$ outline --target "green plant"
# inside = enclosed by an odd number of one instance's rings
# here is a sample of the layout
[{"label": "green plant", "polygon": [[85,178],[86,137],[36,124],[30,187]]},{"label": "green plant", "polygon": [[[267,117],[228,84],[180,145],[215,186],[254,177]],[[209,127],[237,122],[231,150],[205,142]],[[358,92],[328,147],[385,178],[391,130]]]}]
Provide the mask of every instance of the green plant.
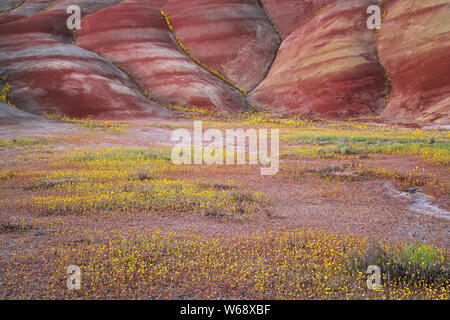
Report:
[{"label": "green plant", "polygon": [[365,272],[370,265],[375,265],[380,267],[382,274],[386,277],[385,281],[397,283],[404,282],[411,284],[419,284],[423,282],[430,284],[440,284],[447,285],[450,277],[450,268],[447,256],[440,250],[432,246],[418,243],[409,244],[399,247],[387,247],[377,243],[373,243],[363,253],[357,254],[351,254],[349,260],[350,269]]},{"label": "green plant", "polygon": [[342,154],[348,154],[352,153],[352,151],[351,147],[345,144],[341,144],[337,146],[338,151]]},{"label": "green plant", "polygon": [[98,159],[113,160],[154,160],[170,160],[171,158],[170,150],[143,149],[133,148],[125,149],[115,148],[111,148],[106,150],[102,150],[100,153],[95,150],[90,150],[82,151],[74,155],[73,159],[79,161],[86,161]]}]

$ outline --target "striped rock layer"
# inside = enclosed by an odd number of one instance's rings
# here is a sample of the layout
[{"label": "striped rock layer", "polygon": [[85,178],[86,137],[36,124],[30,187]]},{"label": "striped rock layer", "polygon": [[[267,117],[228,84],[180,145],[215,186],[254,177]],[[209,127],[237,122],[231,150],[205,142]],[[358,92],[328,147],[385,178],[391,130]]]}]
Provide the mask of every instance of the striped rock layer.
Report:
[{"label": "striped rock layer", "polygon": [[23,1],[24,0],[2,0],[0,3],[0,14],[2,13],[6,13],[21,5]]},{"label": "striped rock layer", "polygon": [[327,8],[327,6],[334,4],[336,0],[260,0],[260,1],[268,16],[279,32],[282,38],[285,39],[290,34],[301,27],[314,17],[314,16]]},{"label": "striped rock layer", "polygon": [[413,120],[450,122],[450,2],[446,0],[391,0],[388,4],[386,18],[382,25],[377,42],[380,60],[384,66],[392,82],[392,89],[390,101],[383,113],[384,117]]},{"label": "striped rock layer", "polygon": [[164,18],[159,9],[150,5],[144,0],[134,0],[110,7],[90,16],[83,20],[83,27],[77,34],[77,45],[98,54],[126,70],[145,91],[162,104],[171,104],[204,108],[216,111],[245,111],[248,107],[244,102],[243,94],[202,67],[185,54],[174,39]]},{"label": "striped rock layer", "polygon": [[[323,117],[347,117],[377,115],[398,119],[450,122],[450,24],[450,4],[448,0],[151,0],[1,0],[0,5],[0,77],[6,77],[10,85],[9,100],[20,109],[33,114],[64,113],[71,115],[109,118],[174,117],[180,114],[163,106],[167,104],[203,107],[213,110],[231,112],[247,110],[247,103],[264,106],[278,114],[300,114]],[[79,5],[83,14],[82,30],[77,31],[76,46],[72,44],[75,36],[66,27],[68,5]],[[367,29],[367,6],[379,4],[386,13],[380,32]],[[12,114],[3,111],[3,121]],[[159,9],[168,17],[167,22]]]},{"label": "striped rock layer", "polygon": [[24,111],[17,108],[13,108],[7,104],[0,101],[0,126],[22,126],[39,125],[47,122],[47,120],[38,116],[30,114]]},{"label": "striped rock layer", "polygon": [[27,0],[17,7],[16,9],[9,11],[2,15],[0,15],[0,24],[6,23],[31,16],[39,13],[43,11],[52,6],[58,2],[58,0]]},{"label": "striped rock layer", "polygon": [[[0,53],[0,68],[2,76],[6,76],[11,85],[10,100],[22,109],[34,114],[55,113],[62,113],[74,116],[97,116],[111,118],[126,118],[146,116],[173,116],[172,112],[150,101],[143,95],[138,87],[129,77],[110,62],[95,54],[71,44],[72,36],[66,26],[66,6],[62,4],[49,10],[28,18],[0,25],[0,41],[2,45]],[[93,9],[97,8],[101,1],[94,6],[85,6]],[[89,1],[77,1],[81,5]],[[72,0],[69,3],[78,3]]]},{"label": "striped rock layer", "polygon": [[378,64],[374,39],[374,32],[368,29],[366,23],[366,9],[371,4],[381,4],[381,1],[368,0],[352,1],[340,0],[332,7],[321,13],[300,29],[292,33],[282,44],[275,61],[266,79],[249,96],[257,103],[267,106],[277,113],[293,113],[332,117],[348,117],[378,114],[383,109],[385,98],[388,93],[389,86],[382,67]]},{"label": "striped rock layer", "polygon": [[176,34],[188,50],[204,64],[217,71],[228,80],[244,91],[248,91],[252,89],[263,79],[270,67],[280,42],[280,38],[257,0],[186,0],[182,1],[176,0],[153,0],[155,4],[160,6],[169,16]]}]

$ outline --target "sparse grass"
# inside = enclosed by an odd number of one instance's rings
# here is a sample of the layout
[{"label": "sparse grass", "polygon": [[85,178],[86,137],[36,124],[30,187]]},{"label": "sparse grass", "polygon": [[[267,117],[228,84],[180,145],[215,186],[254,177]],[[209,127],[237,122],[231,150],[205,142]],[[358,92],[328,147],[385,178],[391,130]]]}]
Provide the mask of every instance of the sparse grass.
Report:
[{"label": "sparse grass", "polygon": [[241,114],[239,120],[233,120],[241,126],[281,128],[280,140],[284,144],[281,152],[283,157],[290,158],[339,158],[354,155],[366,156],[373,154],[398,155],[413,155],[422,157],[428,160],[446,165],[450,163],[450,134],[448,130],[441,130],[401,128],[397,125],[380,125],[371,122],[357,121],[337,121],[322,119],[311,120],[300,117],[278,117],[262,112],[255,112]]},{"label": "sparse grass", "polygon": [[306,134],[300,134],[298,135],[290,136],[288,141],[296,143],[298,142],[314,144],[320,144],[321,142],[336,143],[357,143],[371,145],[386,143],[396,143],[400,144],[415,143],[422,143],[426,141],[426,139],[415,138],[411,138],[383,137],[384,136],[376,137],[352,135],[324,135],[320,134],[316,135]]},{"label": "sparse grass", "polygon": [[28,137],[24,137],[22,138],[12,139],[8,139],[0,138],[0,148],[15,149],[19,148],[32,147],[38,148],[47,145],[59,143],[61,140],[57,137],[40,137],[34,138]]},{"label": "sparse grass", "polygon": [[101,159],[106,160],[123,160],[121,161],[130,160],[142,160],[140,161],[149,160],[165,160],[169,161],[171,158],[170,150],[166,149],[154,149],[132,148],[107,148],[109,149],[91,150],[86,150],[77,152],[73,154],[72,159],[78,161],[82,161],[97,160]]},{"label": "sparse grass", "polygon": [[418,138],[410,137],[412,138],[385,137],[354,136],[330,135],[313,135],[307,134],[303,135],[293,134],[287,134],[281,139],[291,144],[284,153],[285,157],[327,158],[336,157],[340,155],[347,155],[356,154],[360,155],[381,154],[392,155],[396,154],[400,155],[403,154],[416,155],[432,161],[444,164],[450,163],[450,140],[442,140],[429,143],[429,137]]},{"label": "sparse grass", "polygon": [[408,155],[419,156],[430,161],[446,165],[450,163],[450,144],[446,143],[444,144],[427,145],[429,144],[397,144],[375,145],[369,145],[363,146],[352,144],[353,145],[339,144],[335,145],[331,144],[323,146],[305,145],[297,147],[290,147],[284,150],[281,156],[285,158],[308,158],[312,159],[319,158],[339,158],[343,156],[354,155],[358,155],[361,157],[367,157],[371,155]]}]

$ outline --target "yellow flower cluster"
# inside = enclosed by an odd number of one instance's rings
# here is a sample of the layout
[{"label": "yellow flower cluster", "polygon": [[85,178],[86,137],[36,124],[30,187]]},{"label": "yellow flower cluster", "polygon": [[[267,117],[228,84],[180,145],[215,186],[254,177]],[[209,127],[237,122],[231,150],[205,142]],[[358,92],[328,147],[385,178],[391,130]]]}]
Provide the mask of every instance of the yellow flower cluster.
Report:
[{"label": "yellow flower cluster", "polygon": [[72,45],[76,46],[76,40],[77,42],[76,37],[76,29],[73,29],[72,32],[72,36],[73,40],[72,41]]},{"label": "yellow flower cluster", "polygon": [[11,102],[9,98],[11,86],[6,77],[6,76],[1,77],[1,79],[4,83],[5,83],[1,93],[0,100],[12,107],[15,108],[16,106]]},{"label": "yellow flower cluster", "polygon": [[[448,299],[449,282],[432,285],[420,282],[416,285],[390,282],[383,275],[382,290],[369,292],[366,286],[366,270],[349,270],[349,254],[363,254],[367,245],[367,241],[348,236],[338,236],[327,232],[301,229],[261,232],[229,238],[219,236],[213,237],[177,232],[152,231],[138,234],[120,231],[110,231],[106,236],[103,230],[88,229],[83,232],[86,240],[74,246],[58,246],[49,248],[36,257],[24,251],[16,253],[9,259],[4,259],[6,275],[3,279],[11,294],[22,296],[18,284],[23,282],[23,274],[28,270],[15,266],[25,259],[34,266],[45,265],[52,279],[39,289],[40,298],[56,299],[82,298],[86,299],[105,298],[139,298],[146,297],[154,299],[181,298],[189,297],[195,299],[412,299]],[[82,274],[82,289],[76,292],[67,290],[64,285],[67,278],[67,266],[73,264],[80,265]],[[448,259],[448,252],[440,251],[441,259]],[[66,237],[73,236],[72,232],[64,231]],[[106,240],[99,241],[99,236]]]},{"label": "yellow flower cluster", "polygon": [[217,113],[217,112],[203,108],[192,106],[194,107],[190,107],[175,105],[169,104],[171,105],[165,105],[166,107],[170,109],[175,110],[186,112],[196,113],[201,114],[210,114],[212,115]]},{"label": "yellow flower cluster", "polygon": [[82,119],[60,114],[47,114],[46,117],[53,120],[56,120],[68,123],[73,123],[78,125],[84,128],[94,129],[95,128],[102,128],[106,129],[111,132],[125,133],[130,124],[126,123],[111,121],[103,121],[87,119]]},{"label": "yellow flower cluster", "polygon": [[252,192],[233,185],[214,185],[164,178],[159,178],[163,171],[176,168],[169,160],[169,155],[162,151],[142,149],[112,149],[85,151],[76,150],[72,153],[71,158],[55,160],[54,166],[57,167],[59,162],[63,168],[68,165],[79,169],[49,171],[45,175],[37,174],[32,186],[51,188],[51,195],[42,197],[34,197],[30,200],[25,200],[24,204],[29,204],[42,212],[52,212],[56,213],[67,212],[73,213],[90,212],[101,210],[110,210],[131,212],[136,211],[167,211],[179,213],[197,211],[211,214],[237,216],[250,214],[261,209],[261,205],[268,203],[268,198],[257,192]]}]

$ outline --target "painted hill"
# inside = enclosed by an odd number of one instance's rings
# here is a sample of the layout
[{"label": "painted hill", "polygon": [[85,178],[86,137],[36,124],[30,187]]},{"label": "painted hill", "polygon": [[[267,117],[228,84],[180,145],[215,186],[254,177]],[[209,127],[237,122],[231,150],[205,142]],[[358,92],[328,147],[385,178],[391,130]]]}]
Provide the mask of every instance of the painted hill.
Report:
[{"label": "painted hill", "polygon": [[381,1],[365,0],[358,1],[339,1],[335,4],[317,16],[304,26],[292,32],[284,41],[280,48],[276,59],[267,77],[250,95],[256,104],[262,104],[271,108],[277,113],[295,113],[308,114],[314,116],[332,116],[344,117],[379,114],[383,110],[385,98],[389,91],[389,85],[382,68],[378,63],[373,33],[366,25],[366,9],[370,4],[377,3],[381,6]]},{"label": "painted hill", "polygon": [[410,120],[442,121],[449,123],[450,115],[450,6],[449,0],[409,1],[398,1],[390,1],[387,7],[387,15],[377,41],[380,60],[392,82],[391,99],[381,115],[390,118],[406,118]]},{"label": "painted hill", "polygon": [[120,68],[131,75],[143,90],[154,97],[159,103],[194,106],[200,106],[217,111],[225,110],[232,111],[240,111],[247,108],[242,93],[203,68],[186,55],[173,38],[164,17],[156,7],[148,6],[148,1],[133,1],[110,7],[86,18],[82,29],[77,34],[76,42],[78,46],[96,53],[112,62]]},{"label": "painted hill", "polygon": [[[252,104],[279,114],[337,118],[379,116],[391,119],[450,122],[450,4],[448,0],[244,0],[62,0],[4,0],[0,5],[0,75],[10,87],[3,96],[22,110],[32,114],[63,113],[71,116],[126,119],[148,117],[179,118],[180,113],[172,109],[197,108],[230,113],[249,111]],[[366,25],[368,5],[378,4],[384,13],[381,31],[369,30]],[[66,26],[68,5],[79,5],[82,13],[82,29],[73,34]]]}]

